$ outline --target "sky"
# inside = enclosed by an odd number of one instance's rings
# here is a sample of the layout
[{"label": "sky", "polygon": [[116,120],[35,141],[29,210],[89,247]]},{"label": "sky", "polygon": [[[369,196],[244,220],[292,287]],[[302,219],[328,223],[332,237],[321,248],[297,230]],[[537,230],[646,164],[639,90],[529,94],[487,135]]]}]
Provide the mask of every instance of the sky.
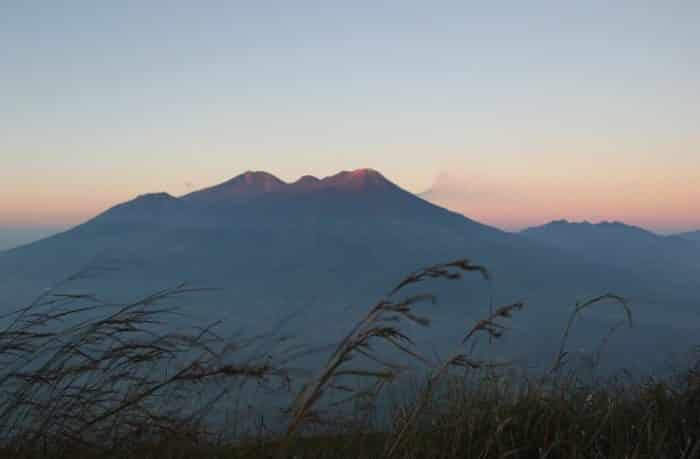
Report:
[{"label": "sky", "polygon": [[247,170],[266,170],[288,181],[308,173],[320,176],[363,167],[375,168],[406,189],[418,193],[431,189],[430,198],[476,219],[507,229],[518,229],[556,219],[620,220],[666,233],[700,228],[700,1],[535,2],[404,1],[122,1],[118,2],[1,0],[0,13],[0,228],[74,226],[111,206],[145,192],[166,191],[176,196],[225,180]]}]

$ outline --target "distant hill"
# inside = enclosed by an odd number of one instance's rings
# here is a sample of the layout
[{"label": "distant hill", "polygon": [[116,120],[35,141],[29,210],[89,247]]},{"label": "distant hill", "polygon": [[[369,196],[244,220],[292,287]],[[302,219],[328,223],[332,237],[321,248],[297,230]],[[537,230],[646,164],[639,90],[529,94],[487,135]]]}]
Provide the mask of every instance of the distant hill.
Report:
[{"label": "distant hill", "polygon": [[686,239],[678,236],[662,236],[641,228],[618,222],[604,222],[596,224],[588,222],[574,223],[561,219],[542,226],[530,228],[521,232],[522,235],[535,241],[580,255],[590,260],[595,260],[634,272],[652,285],[672,283],[680,288],[691,284],[700,277],[700,247]]},{"label": "distant hill", "polygon": [[684,239],[692,240],[695,241],[700,242],[700,230],[698,231],[690,232],[679,234],[678,236]]},{"label": "distant hill", "polygon": [[[546,241],[534,229],[521,235],[507,233],[431,204],[399,187],[375,170],[344,171],[326,178],[306,176],[289,184],[265,172],[247,172],[220,184],[178,198],[165,193],[146,194],[112,208],[73,229],[47,239],[0,254],[0,309],[19,304],[66,276],[88,265],[109,268],[83,279],[74,287],[120,300],[183,281],[221,289],[187,302],[188,311],[213,319],[224,318],[242,330],[260,330],[291,314],[301,315],[297,326],[312,339],[331,338],[347,329],[349,321],[385,293],[394,282],[419,267],[465,257],[488,267],[494,276],[491,284],[471,275],[460,283],[429,286],[440,293],[441,304],[430,313],[438,316],[432,337],[450,343],[464,331],[468,319],[482,316],[492,301],[496,304],[523,299],[528,303],[528,312],[517,319],[516,331],[549,349],[574,301],[612,290],[632,299],[640,325],[636,346],[648,346],[651,353],[663,350],[647,339],[658,330],[659,336],[673,336],[677,347],[684,347],[684,329],[697,327],[699,299],[686,283],[650,277],[648,272],[617,263],[599,253],[585,253],[588,242],[569,245],[582,235],[556,239],[545,229]],[[591,339],[608,330],[609,322],[620,315],[603,309],[588,316],[596,324],[586,336]],[[655,235],[630,231],[635,248],[655,239]]]},{"label": "distant hill", "polygon": [[663,246],[670,240],[645,229],[618,222],[603,222],[596,224],[588,222],[570,222],[566,220],[557,220],[541,226],[533,227],[524,230],[519,234],[564,249],[584,253],[597,252],[599,247],[611,255],[610,251],[618,252],[636,251],[641,248],[647,248],[651,246]]}]

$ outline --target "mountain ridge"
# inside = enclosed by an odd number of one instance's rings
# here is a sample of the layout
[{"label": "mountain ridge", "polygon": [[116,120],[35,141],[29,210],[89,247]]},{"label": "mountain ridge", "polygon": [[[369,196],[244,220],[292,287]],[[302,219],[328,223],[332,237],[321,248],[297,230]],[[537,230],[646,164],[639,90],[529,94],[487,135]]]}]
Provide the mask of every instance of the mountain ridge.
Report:
[{"label": "mountain ridge", "polygon": [[648,237],[664,237],[648,229],[618,221],[610,221],[606,220],[596,223],[591,222],[587,220],[579,221],[570,221],[566,219],[559,219],[540,225],[533,226],[520,231],[520,233],[531,233],[545,231],[566,229],[579,231],[596,232],[618,232],[635,233],[638,235],[644,235]]},{"label": "mountain ridge", "polygon": [[519,234],[534,241],[579,255],[590,260],[606,260],[608,264],[645,273],[648,279],[668,278],[674,282],[681,280],[688,283],[700,276],[700,247],[696,242],[678,235],[661,235],[643,228],[622,223],[605,221],[600,223],[580,222],[570,222],[566,220],[557,220],[541,226],[533,227],[523,230]]},{"label": "mountain ridge", "polygon": [[[234,324],[255,331],[300,309],[306,313],[307,327],[319,327],[325,334],[342,334],[342,324],[347,322],[348,307],[368,305],[385,295],[387,286],[420,267],[465,257],[488,268],[493,276],[489,282],[466,275],[464,282],[439,286],[442,306],[434,311],[444,319],[443,326],[455,328],[453,336],[462,336],[465,304],[470,315],[489,305],[523,299],[535,311],[519,320],[518,329],[532,333],[536,342],[548,330],[558,331],[575,300],[612,291],[634,300],[637,323],[683,328],[697,320],[697,300],[686,294],[697,279],[676,278],[667,274],[659,280],[658,273],[610,263],[604,256],[589,257],[494,228],[425,201],[394,184],[374,170],[343,171],[322,179],[307,176],[288,184],[269,174],[250,171],[207,189],[222,199],[187,200],[164,193],[149,193],[117,205],[86,222],[60,234],[0,254],[0,309],[32,300],[35,294],[88,266],[98,268],[74,287],[119,301],[130,299],[135,292],[148,292],[185,282],[218,289],[204,300],[186,306],[212,320],[232,319]],[[449,331],[435,334],[447,344]],[[598,320],[615,319],[608,313],[602,313]],[[658,314],[663,309],[673,310],[673,314]],[[659,264],[645,259],[642,266]],[[640,336],[647,332],[640,324]]]},{"label": "mountain ridge", "polygon": [[[351,171],[342,171],[320,179],[307,174],[292,182],[286,182],[267,172],[261,171],[247,171],[221,183],[177,197],[164,193],[150,193],[112,207],[92,220],[115,216],[142,220],[151,214],[174,220],[179,224],[182,219],[203,222],[207,220],[270,218],[273,214],[281,218],[295,218],[294,214],[311,218],[322,216],[365,215],[378,215],[383,213],[396,216],[404,216],[410,214],[427,216],[436,212],[457,215],[453,212],[431,203],[405,190],[374,169],[364,168]],[[476,226],[488,227],[480,223],[466,219]]]},{"label": "mountain ridge", "polygon": [[679,234],[676,236],[683,238],[683,239],[692,240],[698,242],[700,242],[700,230],[696,230],[698,231],[692,231]]},{"label": "mountain ridge", "polygon": [[364,191],[391,186],[398,187],[375,169],[363,168],[350,171],[343,171],[320,179],[311,175],[304,175],[292,182],[287,182],[266,171],[247,171],[219,184],[189,193],[178,198],[188,201],[216,193],[239,193],[245,195],[251,195],[268,193],[304,191],[310,191],[318,189],[339,188],[346,188],[347,190]]}]

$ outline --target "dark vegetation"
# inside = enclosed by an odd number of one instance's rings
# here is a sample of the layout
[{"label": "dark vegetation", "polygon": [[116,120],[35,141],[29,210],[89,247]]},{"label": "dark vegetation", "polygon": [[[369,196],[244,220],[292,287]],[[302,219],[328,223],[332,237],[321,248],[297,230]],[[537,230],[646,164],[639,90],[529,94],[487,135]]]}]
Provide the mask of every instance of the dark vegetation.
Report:
[{"label": "dark vegetation", "polygon": [[[447,357],[428,356],[410,338],[412,327],[428,327],[432,295],[405,293],[429,280],[456,280],[468,272],[488,278],[487,270],[464,259],[420,270],[406,277],[384,298],[377,302],[333,350],[311,349],[279,334],[225,337],[216,334],[218,324],[192,325],[169,301],[198,291],[183,284],[129,303],[114,304],[93,295],[66,293],[66,284],[91,273],[82,272],[39,297],[35,302],[2,318],[0,333],[0,456],[20,458],[64,457],[68,458],[325,457],[462,457],[495,458],[700,457],[700,366],[695,358],[669,378],[637,380],[631,376],[583,379],[567,349],[569,335],[581,311],[594,307],[617,307],[624,313],[624,320],[612,326],[610,334],[633,320],[625,299],[609,294],[576,304],[552,355],[552,367],[535,375],[479,351],[507,333],[507,320],[526,306],[519,302],[491,309],[487,317],[465,326],[464,338]],[[275,414],[256,412],[257,400],[286,400]],[[595,366],[603,354],[607,337],[587,360]],[[300,362],[313,355],[322,363],[310,372]],[[409,389],[406,381],[410,374],[422,378]]]}]

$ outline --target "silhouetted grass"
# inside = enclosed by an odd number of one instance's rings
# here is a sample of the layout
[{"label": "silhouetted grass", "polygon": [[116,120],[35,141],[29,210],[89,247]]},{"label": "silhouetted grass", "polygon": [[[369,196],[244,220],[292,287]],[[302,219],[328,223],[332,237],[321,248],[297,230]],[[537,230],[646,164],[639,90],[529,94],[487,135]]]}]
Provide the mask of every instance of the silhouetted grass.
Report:
[{"label": "silhouetted grass", "polygon": [[[610,301],[621,306],[630,325],[632,312],[622,297],[607,294],[576,305],[565,328],[550,371],[535,378],[512,371],[498,362],[481,360],[472,355],[473,342],[480,334],[497,341],[507,330],[507,320],[525,306],[516,302],[496,309],[464,331],[464,339],[446,359],[427,358],[415,345],[404,323],[428,327],[432,294],[401,296],[405,288],[432,279],[456,280],[470,271],[488,278],[487,270],[464,259],[419,270],[404,279],[362,317],[311,376],[292,367],[296,359],[314,352],[283,337],[271,335],[225,340],[216,333],[216,324],[182,330],[171,326],[176,309],[164,305],[174,297],[197,292],[182,285],[127,304],[112,304],[92,296],[48,291],[31,305],[3,318],[8,325],[0,333],[0,456],[22,458],[196,458],[303,457],[331,458],[356,457],[593,458],[700,458],[700,364],[665,379],[640,382],[629,380],[583,381],[567,364],[567,339],[581,310]],[[287,393],[292,400],[275,427],[245,428],[233,434],[208,416],[212,409],[231,402],[231,391],[253,383],[275,394]],[[381,391],[417,366],[424,378],[408,401],[387,406],[389,423],[374,422]],[[273,342],[263,353],[255,351],[260,341]],[[231,411],[250,422],[256,414]],[[598,361],[607,336],[593,358]]]}]

